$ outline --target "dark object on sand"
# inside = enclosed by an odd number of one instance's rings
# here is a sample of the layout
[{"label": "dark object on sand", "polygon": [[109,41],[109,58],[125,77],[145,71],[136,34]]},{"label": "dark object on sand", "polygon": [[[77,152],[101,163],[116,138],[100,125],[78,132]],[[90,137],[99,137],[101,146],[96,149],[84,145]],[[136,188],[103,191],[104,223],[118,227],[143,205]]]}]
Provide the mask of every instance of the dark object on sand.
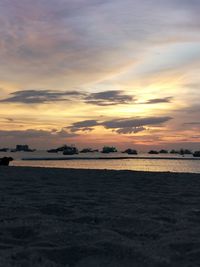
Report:
[{"label": "dark object on sand", "polygon": [[79,153],[77,148],[74,146],[65,146],[65,148],[63,152],[63,155],[71,155],[78,154]]},{"label": "dark object on sand", "polygon": [[193,154],[194,157],[200,157],[200,151],[195,151]]},{"label": "dark object on sand", "polygon": [[0,166],[8,166],[10,161],[13,161],[13,158],[11,157],[2,157],[4,158],[0,158]]},{"label": "dark object on sand", "polygon": [[121,153],[125,153],[133,155],[137,155],[138,154],[137,150],[131,149],[129,148],[127,149],[123,152]]},{"label": "dark object on sand", "polygon": [[159,152],[154,150],[151,150],[147,153],[150,154],[159,154]]},{"label": "dark object on sand", "polygon": [[117,152],[117,149],[114,147],[104,146],[101,152],[102,153],[112,153]]}]

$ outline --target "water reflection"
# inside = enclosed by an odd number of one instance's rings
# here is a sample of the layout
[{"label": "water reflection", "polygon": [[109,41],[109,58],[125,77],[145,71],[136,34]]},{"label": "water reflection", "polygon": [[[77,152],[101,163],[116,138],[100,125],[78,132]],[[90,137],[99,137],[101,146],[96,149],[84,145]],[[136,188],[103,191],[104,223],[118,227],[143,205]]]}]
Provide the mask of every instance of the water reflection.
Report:
[{"label": "water reflection", "polygon": [[39,161],[14,161],[11,165],[20,166],[30,166],[45,167],[68,168],[73,168],[96,169],[104,169],[125,170],[148,171],[158,171],[183,172],[200,173],[200,161],[192,160],[187,161],[185,160],[170,160],[148,159],[128,159],[124,160],[77,160],[55,161],[56,160],[48,161],[43,160]]},{"label": "water reflection", "polygon": [[[169,155],[171,154],[163,155],[159,155],[160,157],[177,157],[177,159],[170,160],[166,159],[165,160],[159,159],[140,159],[100,160],[62,160],[52,160],[48,161],[44,160],[30,161],[23,161],[20,159],[29,157],[38,158],[42,158],[49,157],[47,158],[63,157],[62,153],[55,154],[51,154],[44,151],[36,151],[31,153],[29,152],[20,152],[12,153],[8,152],[0,153],[0,157],[7,156],[12,156],[15,160],[10,165],[17,166],[25,166],[46,167],[69,168],[99,169],[129,170],[144,171],[158,171],[181,172],[185,172],[200,173],[200,160],[181,160],[182,158],[184,159],[188,157],[191,158],[191,155],[184,157],[177,155]],[[81,156],[82,157],[98,157],[102,156],[101,153],[87,153]],[[124,154],[118,153],[103,155],[107,157],[113,157],[124,156]],[[152,155],[144,154],[139,153],[139,156],[148,157],[152,157]],[[78,158],[81,155],[77,155]],[[130,157],[134,157],[131,154]],[[156,158],[158,155],[155,155]]]}]

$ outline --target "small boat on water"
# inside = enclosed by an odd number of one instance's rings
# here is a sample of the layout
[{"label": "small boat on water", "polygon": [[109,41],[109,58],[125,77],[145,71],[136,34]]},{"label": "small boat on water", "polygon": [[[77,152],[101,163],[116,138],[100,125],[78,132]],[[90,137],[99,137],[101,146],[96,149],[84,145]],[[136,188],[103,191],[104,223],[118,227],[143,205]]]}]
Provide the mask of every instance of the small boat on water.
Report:
[{"label": "small boat on water", "polygon": [[193,157],[200,157],[200,151],[196,151],[193,153]]},{"label": "small boat on water", "polygon": [[63,155],[70,155],[79,154],[79,153],[78,149],[74,146],[65,146],[65,148],[63,152]]},{"label": "small boat on water", "polygon": [[133,149],[129,149],[131,148],[127,149],[121,153],[125,153],[131,155],[137,155],[138,154],[137,150]]},{"label": "small boat on water", "polygon": [[10,150],[7,148],[2,148],[1,147],[0,152],[8,152]]},{"label": "small boat on water", "polygon": [[97,152],[91,148],[84,148],[79,152],[82,153],[90,153]]},{"label": "small boat on water", "polygon": [[101,152],[102,153],[106,154],[110,153],[114,153],[118,151],[117,150],[115,147],[104,146]]}]

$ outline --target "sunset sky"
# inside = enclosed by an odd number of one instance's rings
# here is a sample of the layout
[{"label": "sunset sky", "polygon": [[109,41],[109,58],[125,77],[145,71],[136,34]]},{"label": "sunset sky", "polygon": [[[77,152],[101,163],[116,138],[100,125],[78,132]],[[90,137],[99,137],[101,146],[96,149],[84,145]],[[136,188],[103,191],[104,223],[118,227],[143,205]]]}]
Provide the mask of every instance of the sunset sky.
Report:
[{"label": "sunset sky", "polygon": [[95,147],[99,148],[103,145],[114,145],[120,148],[135,147],[142,150],[155,147],[178,148],[182,147],[194,149],[200,148],[200,12],[200,0],[59,0],[0,0],[0,141],[0,147],[12,147],[16,144],[27,144],[35,148],[56,147],[63,144],[75,144],[80,147]]}]

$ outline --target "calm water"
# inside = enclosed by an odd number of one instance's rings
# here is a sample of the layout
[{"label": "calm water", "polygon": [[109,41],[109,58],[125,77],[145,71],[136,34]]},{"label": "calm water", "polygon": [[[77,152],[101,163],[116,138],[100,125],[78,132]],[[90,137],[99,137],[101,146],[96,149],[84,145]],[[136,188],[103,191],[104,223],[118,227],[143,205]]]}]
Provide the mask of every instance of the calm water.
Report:
[{"label": "calm water", "polygon": [[[119,159],[105,160],[107,159],[100,160],[96,159],[90,160],[85,159],[69,160],[42,160],[42,158],[61,158],[63,157],[62,153],[55,154],[53,153],[48,153],[44,151],[37,151],[35,152],[28,152],[4,153],[0,153],[0,157],[7,156],[11,156],[15,159],[10,165],[17,166],[28,166],[66,168],[75,168],[98,169],[103,169],[126,170],[151,171],[160,171],[181,172],[185,172],[200,173],[200,160],[185,160],[185,158],[193,158],[192,156],[188,156],[184,157],[178,155],[156,155],[140,154],[137,156],[146,157],[150,157],[146,159]],[[133,157],[133,155],[128,155],[120,153],[103,154],[99,153],[87,153],[74,156],[77,157],[86,158],[105,157],[120,157],[124,156]],[[37,160],[26,161],[21,158],[36,158]],[[173,160],[167,159],[162,159],[164,157],[173,157],[178,158]],[[158,156],[162,158],[160,159],[152,159],[152,157],[158,157]]]}]

